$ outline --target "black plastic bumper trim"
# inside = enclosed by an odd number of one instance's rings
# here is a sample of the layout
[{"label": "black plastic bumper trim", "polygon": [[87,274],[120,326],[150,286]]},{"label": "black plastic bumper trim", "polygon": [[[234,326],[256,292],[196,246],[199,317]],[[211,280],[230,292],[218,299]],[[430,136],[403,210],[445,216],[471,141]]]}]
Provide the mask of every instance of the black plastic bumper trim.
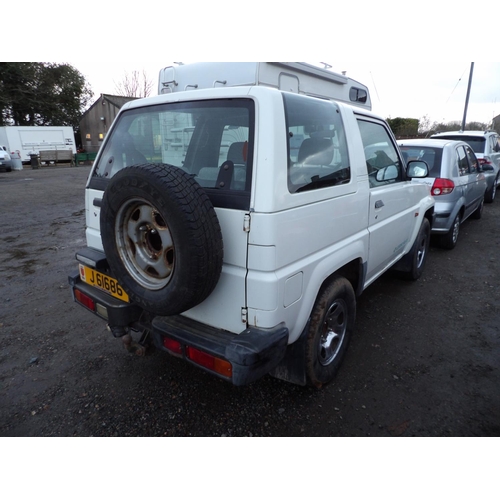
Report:
[{"label": "black plastic bumper trim", "polygon": [[105,254],[101,251],[88,247],[84,247],[76,252],[75,256],[76,260],[86,265],[99,270],[104,270],[108,268],[107,260]]},{"label": "black plastic bumper trim", "polygon": [[[282,324],[270,329],[265,329],[249,327],[237,335],[229,332],[210,327],[183,316],[173,316],[171,317],[155,317],[152,323],[153,327],[152,332],[154,343],[158,349],[169,352],[163,345],[163,337],[167,337],[177,341],[183,346],[183,353],[186,346],[190,346],[231,362],[232,367],[232,374],[231,383],[238,386],[249,384],[267,374],[279,364],[285,354],[288,341],[288,328]],[[208,370],[204,370],[226,380],[228,378]],[[184,356],[187,362],[191,361]]]},{"label": "black plastic bumper trim", "polygon": [[[72,288],[73,298],[78,304],[74,296],[74,291],[78,290],[91,298],[97,303],[105,307],[107,311],[108,317],[107,322],[112,326],[127,326],[134,322],[138,321],[143,311],[139,306],[121,301],[81,281],[79,274],[72,274],[68,276],[68,281]],[[100,317],[95,311],[90,311]]]}]

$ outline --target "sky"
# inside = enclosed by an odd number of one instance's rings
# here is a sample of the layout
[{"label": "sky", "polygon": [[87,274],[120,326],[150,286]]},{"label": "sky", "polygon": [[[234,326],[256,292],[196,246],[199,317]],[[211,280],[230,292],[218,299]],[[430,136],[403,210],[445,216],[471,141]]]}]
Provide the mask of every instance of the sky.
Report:
[{"label": "sky", "polygon": [[[439,122],[462,121],[464,112],[467,90],[471,67],[471,62],[420,62],[416,61],[384,62],[338,62],[332,59],[325,62],[332,66],[332,70],[340,73],[345,71],[348,76],[368,86],[370,91],[373,111],[385,118],[428,118],[430,123]],[[157,82],[160,69],[173,63],[159,58],[158,62],[147,63],[138,61],[108,62],[91,62],[67,61],[82,73],[90,84],[96,100],[101,93],[115,94],[117,85],[125,76],[135,71],[144,72],[153,83],[152,95],[157,95]],[[489,124],[494,116],[500,115],[500,62],[474,62],[471,88],[467,113],[467,122],[475,121]],[[321,67],[321,62],[307,61],[311,63]]]},{"label": "sky", "polygon": [[[500,62],[488,62],[483,59],[500,59],[494,36],[489,28],[484,32],[477,27],[487,25],[487,16],[494,18],[496,10],[474,9],[450,0],[420,0],[418,5],[407,0],[391,1],[328,2],[311,0],[299,7],[291,5],[271,8],[268,1],[254,0],[251,5],[239,5],[229,0],[213,0],[209,2],[173,2],[166,4],[148,0],[121,9],[111,2],[87,0],[84,6],[59,0],[31,4],[27,15],[24,3],[9,2],[3,9],[4,18],[10,20],[2,27],[4,42],[0,51],[0,60],[63,62],[71,64],[87,78],[97,99],[101,93],[113,94],[126,73],[144,70],[153,83],[156,94],[159,70],[174,61],[306,61],[316,65],[325,60],[337,72],[347,71],[347,75],[368,86],[371,94],[373,111],[385,118],[427,118],[432,122],[462,121],[471,62],[476,60],[466,121],[489,122],[500,113]],[[69,31],[54,25],[54,12],[60,12],[72,27]],[[21,26],[32,23],[37,27],[21,38]]]}]

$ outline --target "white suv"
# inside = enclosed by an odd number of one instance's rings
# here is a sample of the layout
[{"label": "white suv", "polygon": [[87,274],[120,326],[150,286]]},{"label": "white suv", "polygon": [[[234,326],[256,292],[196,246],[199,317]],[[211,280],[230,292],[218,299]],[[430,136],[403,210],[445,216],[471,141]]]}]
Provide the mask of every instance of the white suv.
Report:
[{"label": "white suv", "polygon": [[496,195],[496,191],[500,183],[500,139],[498,134],[493,131],[452,131],[433,134],[430,138],[464,141],[470,145],[479,161],[485,173],[492,171],[495,173],[491,177],[485,198],[487,202],[492,202]]},{"label": "white suv", "polygon": [[74,300],[107,321],[111,332],[131,346],[131,331],[152,337],[156,347],[239,386],[269,374],[298,384],[319,386],[330,381],[338,369],[354,327],[357,295],[393,265],[405,278],[418,279],[425,265],[435,204],[427,186],[411,183],[411,178],[427,176],[427,165],[419,160],[405,164],[387,122],[370,112],[367,88],[341,75],[299,64],[241,63],[235,75],[231,65],[215,64],[172,68],[160,83],[166,94],[127,103],[120,111],[98,155],[86,187],[87,247],[78,251],[79,271],[70,277]]}]

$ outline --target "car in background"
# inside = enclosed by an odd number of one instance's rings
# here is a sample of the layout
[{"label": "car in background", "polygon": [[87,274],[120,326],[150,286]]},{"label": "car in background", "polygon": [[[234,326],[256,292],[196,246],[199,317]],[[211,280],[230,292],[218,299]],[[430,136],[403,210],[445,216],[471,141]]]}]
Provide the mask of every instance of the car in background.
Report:
[{"label": "car in background", "polygon": [[10,172],[12,168],[11,162],[11,158],[9,154],[4,146],[0,146],[0,170],[3,169],[7,171],[8,172]]},{"label": "car in background", "polygon": [[482,168],[472,148],[464,141],[429,139],[398,140],[399,147],[406,162],[413,160],[425,161],[429,169],[429,175],[425,178],[411,181],[427,184],[436,203],[435,208],[436,219],[432,229],[432,234],[436,235],[439,245],[449,250],[456,246],[461,224],[469,217],[480,219],[482,215],[487,184]]},{"label": "car in background", "polygon": [[496,196],[496,191],[500,184],[500,137],[495,131],[451,131],[434,134],[430,138],[454,140],[460,140],[469,144],[482,166],[488,182],[488,189],[484,200],[489,203],[493,202]]}]

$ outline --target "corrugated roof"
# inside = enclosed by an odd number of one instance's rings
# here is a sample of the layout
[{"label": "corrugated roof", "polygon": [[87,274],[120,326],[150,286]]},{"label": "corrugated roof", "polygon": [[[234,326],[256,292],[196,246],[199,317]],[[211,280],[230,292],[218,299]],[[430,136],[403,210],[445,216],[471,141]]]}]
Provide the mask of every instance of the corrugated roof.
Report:
[{"label": "corrugated roof", "polygon": [[106,94],[101,94],[99,98],[84,112],[80,118],[80,120],[95,106],[100,103],[104,100],[108,102],[114,106],[119,109],[126,103],[130,101],[138,99],[137,97],[118,96],[114,95]]}]

